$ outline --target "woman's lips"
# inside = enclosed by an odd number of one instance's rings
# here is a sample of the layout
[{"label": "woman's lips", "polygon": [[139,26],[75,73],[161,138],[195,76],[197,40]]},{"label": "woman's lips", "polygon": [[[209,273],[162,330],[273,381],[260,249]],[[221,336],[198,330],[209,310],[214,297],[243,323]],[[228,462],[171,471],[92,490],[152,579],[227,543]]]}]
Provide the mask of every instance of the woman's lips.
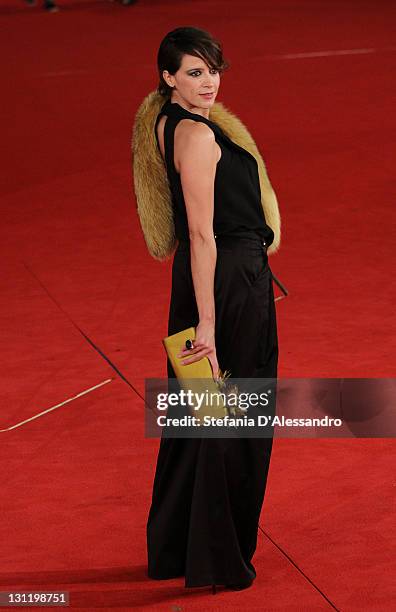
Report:
[{"label": "woman's lips", "polygon": [[207,99],[211,99],[214,95],[214,93],[210,93],[206,94],[198,94]]}]

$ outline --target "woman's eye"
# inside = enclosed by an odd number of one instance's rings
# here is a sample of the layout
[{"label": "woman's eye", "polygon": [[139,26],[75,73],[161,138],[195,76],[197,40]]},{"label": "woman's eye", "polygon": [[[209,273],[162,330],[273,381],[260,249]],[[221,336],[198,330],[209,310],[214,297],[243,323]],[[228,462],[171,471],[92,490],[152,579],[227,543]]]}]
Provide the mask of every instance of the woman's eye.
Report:
[{"label": "woman's eye", "polygon": [[[189,74],[192,76],[199,76],[201,73],[201,71],[195,71]],[[215,69],[211,69],[212,74],[213,73],[217,73],[219,71]]]}]

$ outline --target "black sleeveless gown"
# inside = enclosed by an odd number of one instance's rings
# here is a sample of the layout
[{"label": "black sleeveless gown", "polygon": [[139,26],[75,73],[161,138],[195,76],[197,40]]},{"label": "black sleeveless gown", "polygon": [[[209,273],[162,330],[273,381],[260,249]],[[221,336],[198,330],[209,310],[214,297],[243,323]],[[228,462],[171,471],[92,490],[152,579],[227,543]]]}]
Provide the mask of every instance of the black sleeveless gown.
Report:
[{"label": "black sleeveless gown", "polygon": [[[191,272],[187,216],[180,179],[173,162],[174,129],[180,120],[186,118],[204,122],[212,129],[222,154],[216,169],[213,225],[217,248],[217,260],[215,274],[215,340],[219,367],[236,378],[277,378],[278,346],[276,315],[271,271],[268,264],[267,249],[274,238],[273,231],[266,223],[262,207],[257,163],[254,157],[227,137],[216,123],[167,100],[162,107],[155,126],[163,114],[167,115],[164,132],[167,173],[173,200],[175,229],[178,242],[172,265],[172,286],[168,326],[168,336],[198,323],[199,319]],[[245,583],[257,576],[251,560],[257,547],[258,523],[264,498],[272,448],[273,438],[169,438],[161,437],[147,527],[148,577],[155,579],[167,579],[185,575],[185,588],[217,584]],[[167,364],[168,377],[174,379],[175,375],[168,359]]]}]

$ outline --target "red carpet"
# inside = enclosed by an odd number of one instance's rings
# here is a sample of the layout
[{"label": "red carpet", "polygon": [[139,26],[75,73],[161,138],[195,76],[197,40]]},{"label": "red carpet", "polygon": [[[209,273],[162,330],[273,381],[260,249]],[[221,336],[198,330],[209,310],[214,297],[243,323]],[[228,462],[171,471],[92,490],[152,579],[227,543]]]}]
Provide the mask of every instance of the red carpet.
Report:
[{"label": "red carpet", "polygon": [[155,262],[147,253],[136,215],[132,187],[130,148],[133,117],[140,102],[156,85],[156,50],[165,32],[184,24],[206,28],[221,39],[232,68],[223,76],[219,99],[248,125],[260,147],[279,201],[282,219],[282,249],[269,259],[272,270],[291,294],[277,303],[281,377],[395,377],[395,225],[394,186],[395,84],[394,5],[388,1],[270,0],[266,2],[143,0],[130,7],[108,1],[59,1],[60,11],[54,15],[16,0],[0,1],[3,117],[0,191],[1,195],[2,371],[0,428],[3,518],[0,528],[0,590],[70,590],[71,607],[88,609],[223,610],[390,610],[396,607],[394,588],[394,543],[395,445],[393,439],[308,440],[278,439],[275,443],[256,556],[257,579],[251,589],[237,593],[220,589],[214,597],[208,588],[184,589],[182,579],[160,582],[146,578],[145,520],[148,512],[158,441],[144,438],[144,378],[165,376],[165,356],[158,339],[166,335],[171,264]]}]

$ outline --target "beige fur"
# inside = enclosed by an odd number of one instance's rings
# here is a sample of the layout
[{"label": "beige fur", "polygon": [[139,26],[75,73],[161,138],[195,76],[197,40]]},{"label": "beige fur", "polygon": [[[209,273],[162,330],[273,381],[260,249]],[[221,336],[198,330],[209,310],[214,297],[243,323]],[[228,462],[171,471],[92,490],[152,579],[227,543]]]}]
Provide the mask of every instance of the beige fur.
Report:
[{"label": "beige fur", "polygon": [[[165,260],[171,257],[177,245],[174,227],[172,201],[165,165],[157,146],[154,128],[157,116],[166,99],[156,91],[152,91],[145,98],[139,107],[135,117],[132,140],[134,187],[139,218],[149,253],[156,259]],[[281,223],[277,198],[267,175],[265,164],[251,135],[242,121],[220,102],[215,102],[211,108],[209,116],[224,132],[235,143],[249,151],[255,158],[258,164],[261,193],[261,200],[267,224],[273,229],[275,237],[268,250],[268,254],[276,252],[280,245],[280,231]]]}]

